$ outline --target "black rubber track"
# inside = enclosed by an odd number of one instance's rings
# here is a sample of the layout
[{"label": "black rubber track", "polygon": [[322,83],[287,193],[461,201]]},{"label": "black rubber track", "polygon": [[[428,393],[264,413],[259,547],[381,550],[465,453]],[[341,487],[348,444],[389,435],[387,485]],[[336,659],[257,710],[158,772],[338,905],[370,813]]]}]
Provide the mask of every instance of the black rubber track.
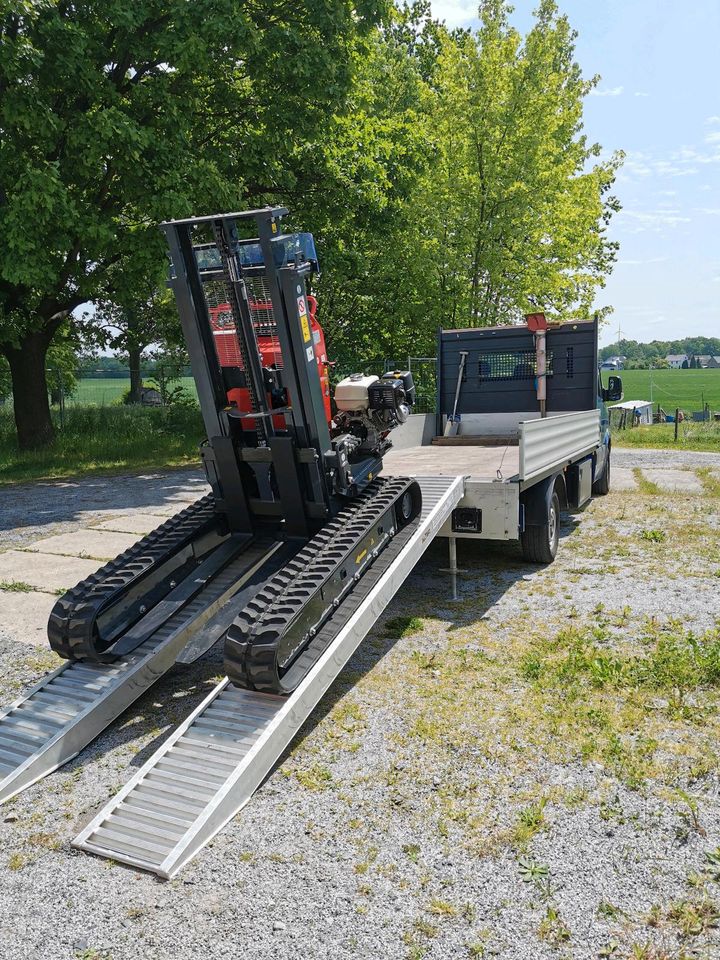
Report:
[{"label": "black rubber track", "polygon": [[[289,694],[301,678],[293,665],[300,661],[315,635],[311,632],[303,638],[292,661],[283,668],[279,658],[287,652],[283,645],[286,633],[300,614],[304,605],[318,594],[355,547],[390,510],[395,510],[405,494],[410,491],[413,505],[409,523],[421,512],[421,493],[416,481],[405,478],[378,478],[369,485],[364,492],[315,536],[293,561],[268,582],[229,627],[225,641],[225,666],[227,674],[236,685],[265,692]],[[349,592],[354,593],[389,547],[387,542],[366,565],[363,573],[355,580],[351,579],[340,597],[327,607],[318,628],[320,634],[326,621]]]},{"label": "black rubber track", "polygon": [[175,515],[137,543],[65,593],[54,605],[48,623],[48,638],[52,649],[64,659],[112,660],[105,652],[107,644],[100,636],[97,627],[98,617],[115,603],[132,587],[197,539],[216,530],[220,531],[222,519],[216,512],[213,495],[208,495]]}]

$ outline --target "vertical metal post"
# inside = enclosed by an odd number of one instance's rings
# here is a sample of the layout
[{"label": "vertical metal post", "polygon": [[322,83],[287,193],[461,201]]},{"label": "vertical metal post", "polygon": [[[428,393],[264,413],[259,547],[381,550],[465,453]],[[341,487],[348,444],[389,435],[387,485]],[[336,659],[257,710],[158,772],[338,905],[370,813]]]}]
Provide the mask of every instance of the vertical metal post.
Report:
[{"label": "vertical metal post", "polygon": [[457,583],[457,575],[458,571],[457,562],[457,538],[453,536],[448,537],[449,553],[449,569],[451,580],[452,600],[458,600]]}]

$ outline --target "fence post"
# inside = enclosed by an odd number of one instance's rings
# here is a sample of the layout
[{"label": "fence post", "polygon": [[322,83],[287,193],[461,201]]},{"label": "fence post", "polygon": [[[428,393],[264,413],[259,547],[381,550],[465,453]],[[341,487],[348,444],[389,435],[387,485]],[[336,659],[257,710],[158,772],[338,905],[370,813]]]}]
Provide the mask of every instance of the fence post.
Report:
[{"label": "fence post", "polygon": [[675,412],[674,435],[674,439],[676,443],[678,439],[679,415],[679,408],[676,408]]}]

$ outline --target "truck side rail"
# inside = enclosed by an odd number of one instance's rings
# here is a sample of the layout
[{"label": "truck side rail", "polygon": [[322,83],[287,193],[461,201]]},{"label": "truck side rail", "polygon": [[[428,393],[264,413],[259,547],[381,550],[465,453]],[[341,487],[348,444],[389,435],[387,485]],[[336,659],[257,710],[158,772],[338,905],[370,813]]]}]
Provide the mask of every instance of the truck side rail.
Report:
[{"label": "truck side rail", "polygon": [[600,419],[598,409],[558,415],[552,415],[546,418],[524,421],[519,424],[519,478],[522,483],[538,480],[556,470],[593,452],[600,443]]}]

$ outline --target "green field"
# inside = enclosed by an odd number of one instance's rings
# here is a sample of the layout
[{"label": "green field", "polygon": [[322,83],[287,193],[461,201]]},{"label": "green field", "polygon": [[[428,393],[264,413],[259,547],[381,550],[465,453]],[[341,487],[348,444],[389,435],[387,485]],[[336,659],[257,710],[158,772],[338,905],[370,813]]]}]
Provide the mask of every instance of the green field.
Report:
[{"label": "green field", "polygon": [[[703,403],[708,403],[712,411],[720,411],[720,369],[704,370],[665,370],[623,370],[619,374],[623,380],[624,400],[652,400],[655,404],[659,403],[668,414],[673,414],[678,407],[686,413],[703,410]],[[606,383],[609,371],[603,371],[603,378]]]},{"label": "green field", "polygon": [[[129,379],[121,378],[85,378],[79,380],[72,394],[66,398],[66,406],[105,406],[118,403],[123,395],[129,388]],[[180,385],[193,397],[198,397],[192,377],[182,377],[177,381],[173,381],[173,386]],[[152,377],[145,377],[143,382],[147,385],[152,382]]]}]

